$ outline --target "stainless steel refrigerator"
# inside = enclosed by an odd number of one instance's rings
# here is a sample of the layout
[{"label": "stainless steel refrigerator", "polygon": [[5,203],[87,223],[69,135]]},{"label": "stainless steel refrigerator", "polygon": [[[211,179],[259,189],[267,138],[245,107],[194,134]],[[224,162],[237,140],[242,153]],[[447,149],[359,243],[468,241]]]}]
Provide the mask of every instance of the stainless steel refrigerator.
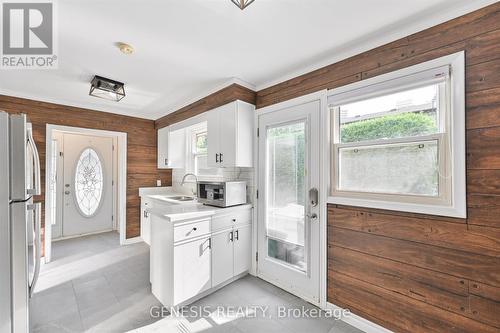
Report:
[{"label": "stainless steel refrigerator", "polygon": [[33,138],[31,125],[24,114],[10,115],[0,110],[0,263],[0,333],[26,333],[30,331],[29,312],[30,300],[39,274],[41,261],[41,241],[40,237],[41,209],[41,203],[33,203],[33,196],[40,195],[40,160]]}]

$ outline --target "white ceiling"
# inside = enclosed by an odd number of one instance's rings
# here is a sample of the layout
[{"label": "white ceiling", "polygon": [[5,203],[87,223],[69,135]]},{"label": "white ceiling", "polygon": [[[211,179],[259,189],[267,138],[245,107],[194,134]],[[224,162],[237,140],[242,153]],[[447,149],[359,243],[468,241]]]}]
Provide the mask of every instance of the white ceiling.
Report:
[{"label": "white ceiling", "polygon": [[[493,0],[257,0],[242,12],[228,0],[84,0],[64,0],[57,3],[59,68],[55,70],[0,70],[0,93],[16,96],[30,98],[147,118],[156,119],[224,86],[236,78],[250,87],[260,89],[418,31],[494,2]],[[127,96],[117,103],[88,96],[89,83],[94,74],[125,82]],[[132,44],[137,52],[129,56],[120,53],[114,44],[121,41]]]}]

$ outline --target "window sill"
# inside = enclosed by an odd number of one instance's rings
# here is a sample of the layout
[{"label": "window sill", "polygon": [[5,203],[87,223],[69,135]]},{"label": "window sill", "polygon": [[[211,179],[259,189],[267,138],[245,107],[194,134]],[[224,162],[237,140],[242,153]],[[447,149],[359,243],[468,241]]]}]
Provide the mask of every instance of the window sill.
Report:
[{"label": "window sill", "polygon": [[424,204],[419,203],[419,204],[399,202],[392,202],[388,201],[364,199],[347,197],[333,196],[329,196],[327,200],[327,204],[336,204],[348,206],[389,210],[394,211],[406,212],[449,217],[460,218],[467,218],[467,213],[465,201],[462,205],[447,206]]}]

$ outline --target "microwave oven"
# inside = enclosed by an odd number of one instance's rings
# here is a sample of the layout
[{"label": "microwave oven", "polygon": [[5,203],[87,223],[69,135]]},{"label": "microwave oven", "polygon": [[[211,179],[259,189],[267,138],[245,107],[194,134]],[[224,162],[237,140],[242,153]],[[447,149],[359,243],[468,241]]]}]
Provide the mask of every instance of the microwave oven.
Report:
[{"label": "microwave oven", "polygon": [[198,202],[208,205],[220,207],[227,207],[245,204],[247,203],[246,192],[247,187],[245,181],[231,181],[221,182],[199,181],[197,184],[197,188]]}]

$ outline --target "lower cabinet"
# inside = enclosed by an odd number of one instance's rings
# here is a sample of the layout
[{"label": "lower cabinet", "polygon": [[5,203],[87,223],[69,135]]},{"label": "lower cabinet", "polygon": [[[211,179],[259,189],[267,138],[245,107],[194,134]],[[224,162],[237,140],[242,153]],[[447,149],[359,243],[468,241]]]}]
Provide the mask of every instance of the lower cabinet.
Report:
[{"label": "lower cabinet", "polygon": [[188,241],[184,243],[174,246],[174,299],[174,304],[179,304],[211,288],[212,287],[211,268],[211,260],[210,237],[205,237],[200,239]]},{"label": "lower cabinet", "polygon": [[148,211],[149,208],[151,208],[151,202],[142,199],[141,208],[140,227],[141,237],[143,241],[149,245],[151,245],[151,227],[150,214]]},{"label": "lower cabinet", "polygon": [[244,226],[235,228],[234,235],[234,252],[233,263],[234,277],[246,271],[250,270],[251,266],[251,261],[252,231],[251,224]]},{"label": "lower cabinet", "polygon": [[235,227],[216,233],[212,235],[212,282],[214,287],[232,278],[249,270],[251,266],[251,224],[245,226]]},{"label": "lower cabinet", "polygon": [[228,280],[233,277],[233,243],[231,239],[232,228],[212,235],[212,282],[214,286],[216,286],[223,282]]},{"label": "lower cabinet", "polygon": [[[155,210],[150,214],[151,226],[151,248],[150,246],[152,292],[165,307],[175,307],[185,305],[203,293],[207,294],[222,284],[250,270],[252,258],[251,251],[252,238],[251,215],[248,211],[243,210],[228,214],[181,221],[173,223]],[[218,219],[223,222],[216,223],[216,229],[212,223]]]}]

